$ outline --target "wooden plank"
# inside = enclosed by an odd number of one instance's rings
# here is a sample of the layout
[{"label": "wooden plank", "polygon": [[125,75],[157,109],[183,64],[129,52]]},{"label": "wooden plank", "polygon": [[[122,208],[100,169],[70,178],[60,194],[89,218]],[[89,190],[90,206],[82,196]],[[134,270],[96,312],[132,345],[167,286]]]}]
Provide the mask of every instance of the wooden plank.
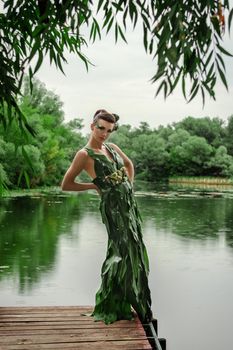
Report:
[{"label": "wooden plank", "polygon": [[[57,322],[55,321],[50,322],[44,321],[38,322],[32,321],[34,322],[27,322],[21,321],[23,322],[7,322],[1,323],[0,321],[0,332],[4,330],[8,330],[15,329],[13,330],[42,329],[70,329],[70,327],[73,329],[83,328],[87,329],[92,328],[104,328],[107,326],[103,323],[101,322],[97,322],[89,323],[91,322],[72,321],[72,323],[68,321]],[[124,327],[131,328],[135,327],[135,323],[134,322],[122,321],[117,321],[111,325],[111,328],[120,328]]]},{"label": "wooden plank", "polygon": [[125,329],[127,330],[122,329],[118,332],[112,329],[104,330],[106,329],[99,329],[94,332],[80,331],[79,329],[75,332],[71,331],[67,333],[59,332],[56,333],[52,332],[46,333],[45,331],[26,334],[19,333],[18,335],[2,335],[0,338],[0,344],[12,344],[17,343],[21,341],[25,341],[25,343],[49,343],[64,342],[68,342],[72,339],[74,341],[81,341],[79,342],[87,341],[89,342],[93,340],[118,340],[119,338],[123,340],[132,339],[144,339],[146,338],[143,333],[139,334],[136,330],[132,329]]},{"label": "wooden plank", "polygon": [[[87,337],[86,333],[87,335],[89,332],[90,337],[95,336],[95,339],[97,339],[96,333],[98,333],[98,337],[104,337],[106,336],[110,337],[112,333],[116,337],[120,336],[122,338],[128,338],[130,335],[136,337],[142,336],[140,337],[145,338],[144,334],[142,331],[138,332],[132,331],[132,328],[125,328],[123,333],[122,329],[117,331],[116,333],[116,329],[111,329],[107,331],[107,335],[105,333],[106,331],[103,332],[103,329],[99,328],[100,329],[95,330],[95,332],[90,332],[90,329],[84,333],[79,329],[63,329],[62,331],[62,335],[69,334],[67,335],[73,336],[75,335],[80,337],[83,336]],[[9,339],[16,336],[21,336],[23,332],[23,336],[34,335],[45,336],[49,335],[57,336],[61,335],[61,330],[57,329],[58,330],[49,328],[51,329],[47,329],[40,330],[36,329],[32,330],[30,329],[24,330],[22,333],[22,330],[17,330],[13,329],[5,331],[1,331],[0,334],[1,340],[0,338],[0,343],[2,343],[2,339],[6,338]]]},{"label": "wooden plank", "polygon": [[33,315],[31,318],[30,315],[24,316],[26,315],[20,316],[22,315],[3,316],[0,315],[0,322],[10,322],[17,321],[17,322],[21,320],[25,322],[25,321],[28,322],[41,321],[41,322],[46,319],[46,320],[51,321],[65,321],[63,320],[70,321],[80,320],[83,321],[89,321],[89,317],[84,317],[86,316],[81,317],[77,316],[65,316],[61,315],[53,316],[45,316],[47,315],[41,316],[37,316]]},{"label": "wooden plank", "polygon": [[67,350],[65,349],[74,350],[130,350],[151,350],[151,347],[148,342],[146,345],[144,341],[141,342],[137,340],[138,341],[130,341],[132,342],[124,341],[95,342],[89,343],[77,343],[43,344],[36,344],[24,345],[26,344],[18,345],[20,344],[12,345],[7,345],[4,348],[0,346],[0,350],[52,350],[50,349],[57,350]]},{"label": "wooden plank", "polygon": [[[82,338],[83,337],[92,338],[92,337],[96,339],[100,337],[100,338],[105,337],[116,337],[121,336],[121,338],[134,337],[140,336],[145,337],[144,330],[142,329],[137,329],[130,327],[132,328],[111,328],[105,329],[107,328],[89,329],[67,329],[62,331],[62,336],[66,334],[70,334],[70,336],[74,336]],[[60,330],[43,329],[43,330],[34,329],[34,330],[29,329],[23,331],[24,335],[42,335],[44,336],[49,335],[54,335],[58,338],[61,334]],[[17,330],[12,329],[7,331],[1,331],[0,343],[4,342],[5,337],[6,341],[10,341],[11,337],[12,338],[23,335],[21,330]],[[11,334],[14,333],[14,335]]]},{"label": "wooden plank", "polygon": [[89,306],[83,307],[74,307],[60,306],[58,307],[0,307],[0,350],[43,349],[50,349],[103,350],[107,349],[116,350],[150,350],[152,349],[146,337],[145,332],[138,318],[135,313],[135,319],[131,321],[122,320],[106,326],[103,322],[95,322],[93,317],[84,314],[92,312],[93,308]]},{"label": "wooden plank", "polygon": [[49,314],[54,313],[58,313],[62,312],[62,313],[66,311],[70,313],[72,312],[77,314],[78,313],[79,314],[87,312],[91,312],[94,308],[90,306],[78,306],[80,307],[74,306],[46,306],[40,307],[42,306],[37,306],[33,307],[29,306],[27,307],[0,307],[0,315],[3,314],[12,314],[16,313],[16,314],[20,312],[20,314],[29,313],[48,313],[49,311]]}]

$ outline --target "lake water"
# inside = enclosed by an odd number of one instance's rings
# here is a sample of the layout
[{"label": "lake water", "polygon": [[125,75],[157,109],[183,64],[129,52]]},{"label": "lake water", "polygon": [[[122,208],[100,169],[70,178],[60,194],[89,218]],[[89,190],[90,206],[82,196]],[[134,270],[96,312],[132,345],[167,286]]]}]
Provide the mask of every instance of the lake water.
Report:
[{"label": "lake water", "polygon": [[[136,195],[143,219],[144,239],[150,259],[150,276],[149,281],[152,295],[154,316],[158,319],[159,336],[167,339],[167,350],[230,350],[233,345],[232,321],[233,309],[233,197],[226,195],[213,197],[208,195],[196,196],[159,193],[155,195]],[[99,197],[91,193],[61,195],[49,194],[27,197],[1,198],[0,203],[0,306],[59,305],[93,305],[96,291],[100,284],[100,269],[105,256],[107,241],[107,235],[99,213]]]}]

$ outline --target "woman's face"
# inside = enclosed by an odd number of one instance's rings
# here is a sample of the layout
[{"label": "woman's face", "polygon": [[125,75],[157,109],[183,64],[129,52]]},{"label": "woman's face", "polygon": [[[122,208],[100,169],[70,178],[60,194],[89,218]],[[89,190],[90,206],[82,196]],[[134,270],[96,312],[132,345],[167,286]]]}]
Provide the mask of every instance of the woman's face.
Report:
[{"label": "woman's face", "polygon": [[92,135],[96,141],[100,142],[104,142],[109,136],[113,131],[114,127],[114,123],[111,123],[102,119],[98,119],[95,123],[91,124],[92,134]]}]

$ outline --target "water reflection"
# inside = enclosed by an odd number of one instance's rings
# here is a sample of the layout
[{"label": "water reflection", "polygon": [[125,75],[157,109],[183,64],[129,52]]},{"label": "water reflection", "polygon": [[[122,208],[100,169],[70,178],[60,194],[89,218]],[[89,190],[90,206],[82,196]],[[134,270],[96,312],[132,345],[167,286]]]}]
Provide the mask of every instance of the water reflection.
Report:
[{"label": "water reflection", "polygon": [[155,198],[148,196],[144,197],[139,197],[138,200],[144,220],[150,220],[158,230],[162,230],[166,232],[171,233],[190,239],[203,240],[211,238],[216,240],[220,234],[225,233],[226,243],[231,247],[233,247],[233,198],[206,198],[202,197],[196,198]]},{"label": "water reflection", "polygon": [[[28,197],[9,199],[2,199],[0,203],[0,280],[14,276],[18,276],[20,293],[30,289],[33,285],[39,281],[42,275],[55,268],[57,260],[57,252],[61,236],[71,239],[75,231],[75,240],[79,239],[79,224],[84,218],[87,223],[91,215],[93,229],[100,222],[99,205],[99,197],[89,194],[82,194],[78,196],[48,196],[33,198]],[[147,196],[137,198],[145,225],[149,225],[152,231],[163,231],[165,235],[174,234],[189,240],[205,240],[209,239],[216,240],[224,237],[227,245],[233,249],[233,199],[227,198],[157,198]],[[93,213],[99,218],[94,220]]]},{"label": "water reflection", "polygon": [[8,199],[2,199],[0,204],[0,279],[12,275],[18,276],[19,280],[20,292],[31,288],[31,286],[39,280],[42,273],[47,272],[52,269],[56,263],[56,257],[59,239],[60,235],[71,235],[71,229],[75,222],[80,220],[86,204],[86,202],[90,202],[87,195],[83,195],[78,198],[76,196],[62,197],[54,196],[33,198],[27,197]]},{"label": "water reflection", "polygon": [[[207,349],[230,349],[232,344],[231,322],[233,310],[232,298],[233,286],[231,277],[233,272],[233,198],[181,197],[174,196],[168,197],[147,195],[137,197],[143,219],[144,236],[150,259],[150,283],[154,312],[159,321],[160,336],[168,338],[168,350]],[[99,213],[99,199],[97,195],[83,193],[78,195],[56,196],[51,195],[28,198],[1,199],[0,205],[0,305],[93,305],[95,293],[100,284],[100,270],[106,251],[107,235]],[[221,328],[221,337],[213,337],[213,334],[218,334]],[[198,333],[198,338],[192,335]]]}]

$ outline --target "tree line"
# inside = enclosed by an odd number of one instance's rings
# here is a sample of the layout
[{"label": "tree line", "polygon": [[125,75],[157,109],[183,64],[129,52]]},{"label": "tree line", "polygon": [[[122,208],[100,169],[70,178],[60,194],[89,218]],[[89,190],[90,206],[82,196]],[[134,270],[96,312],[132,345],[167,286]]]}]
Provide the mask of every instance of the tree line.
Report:
[{"label": "tree line", "polygon": [[230,178],[233,177],[233,115],[229,117],[226,125],[220,118],[212,118],[207,117],[201,118],[195,118],[191,116],[186,117],[182,121],[166,126],[160,126],[156,129],[151,129],[148,123],[141,122],[139,128],[133,128],[129,125],[122,125],[114,136],[110,139],[120,145],[133,161],[135,166],[137,177],[139,179],[150,181],[155,181],[168,178],[172,176],[209,176]]},{"label": "tree line", "polygon": [[[122,149],[133,161],[136,172],[136,178],[147,181],[165,180],[172,176],[213,176],[229,178],[233,177],[233,114],[226,123],[219,118],[196,118],[189,116],[179,122],[166,126],[160,126],[154,129],[147,123],[142,121],[138,128],[130,125],[120,125],[117,131],[112,134],[109,141],[118,144]],[[24,82],[23,94],[18,102],[29,123],[36,133],[35,137],[26,132],[23,137],[17,122],[13,117],[9,128],[0,125],[0,182],[6,184],[8,188],[23,188],[29,186],[34,188],[38,186],[58,186],[61,182],[63,176],[78,149],[82,148],[86,144],[88,136],[82,134],[83,120],[79,118],[74,119],[69,122],[64,122],[63,106],[59,96],[52,92],[47,90],[44,84],[35,79],[32,94],[30,90],[30,82],[28,78]],[[84,181],[88,175],[82,174],[81,177]]]}]

